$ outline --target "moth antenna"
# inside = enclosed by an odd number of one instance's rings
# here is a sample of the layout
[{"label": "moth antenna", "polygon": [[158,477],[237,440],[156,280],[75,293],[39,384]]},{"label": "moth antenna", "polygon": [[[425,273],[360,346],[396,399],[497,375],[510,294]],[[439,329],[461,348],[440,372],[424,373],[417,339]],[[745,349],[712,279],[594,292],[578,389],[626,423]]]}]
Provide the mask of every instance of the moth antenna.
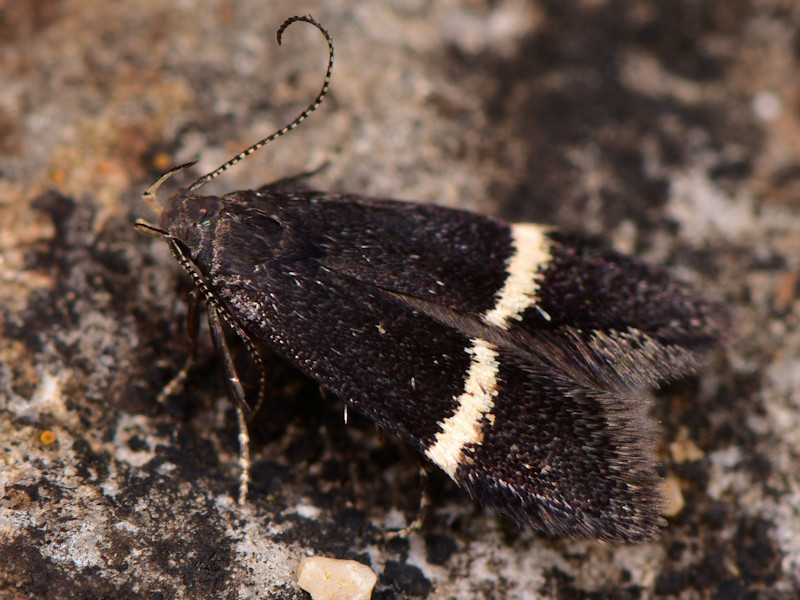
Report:
[{"label": "moth antenna", "polygon": [[254,144],[225,163],[215,170],[197,179],[189,188],[189,192],[195,191],[265,145],[281,137],[295,128],[319,107],[327,93],[329,88],[334,60],[334,48],[332,38],[326,29],[311,16],[306,14],[305,16],[294,16],[286,20],[279,28],[276,35],[278,45],[281,45],[282,35],[289,25],[297,21],[304,21],[313,25],[323,34],[328,44],[329,52],[329,57],[327,69],[321,90],[313,101],[290,123],[274,133]]},{"label": "moth antenna", "polygon": [[142,195],[142,199],[147,207],[156,215],[160,214],[162,209],[157,198],[157,191],[163,183],[175,174],[194,165],[198,161],[192,161],[172,168],[160,176],[155,182],[150,185]]}]

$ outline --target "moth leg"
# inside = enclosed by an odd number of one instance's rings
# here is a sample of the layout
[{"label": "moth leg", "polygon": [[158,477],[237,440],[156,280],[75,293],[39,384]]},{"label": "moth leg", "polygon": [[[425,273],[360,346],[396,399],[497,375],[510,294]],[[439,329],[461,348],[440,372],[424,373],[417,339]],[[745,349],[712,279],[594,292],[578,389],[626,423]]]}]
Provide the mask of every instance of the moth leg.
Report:
[{"label": "moth leg", "polygon": [[419,467],[419,475],[422,488],[420,494],[420,501],[415,518],[404,528],[400,530],[388,532],[385,536],[387,540],[399,539],[404,539],[413,532],[420,530],[422,526],[428,510],[431,504],[429,479],[428,474],[429,465],[420,462]]},{"label": "moth leg", "polygon": [[210,303],[207,306],[208,320],[212,338],[217,354],[222,360],[226,385],[229,396],[236,402],[238,429],[240,478],[239,485],[238,504],[244,505],[247,497],[250,479],[250,440],[247,428],[246,410],[248,410],[244,391],[226,340],[217,308]]},{"label": "moth leg", "polygon": [[237,405],[237,422],[239,430],[238,438],[239,444],[239,459],[240,475],[238,499],[238,505],[243,506],[246,502],[249,487],[251,462],[250,457],[250,439],[247,424],[247,420],[244,408],[240,405]]},{"label": "moth leg", "polygon": [[217,356],[221,359],[225,378],[226,387],[230,398],[234,400],[239,407],[249,410],[244,391],[229,349],[222,326],[218,309],[208,302],[207,309],[208,322]]},{"label": "moth leg", "polygon": [[189,300],[187,309],[186,330],[190,345],[188,357],[183,367],[162,389],[157,398],[157,403],[164,404],[169,397],[174,395],[181,391],[185,385],[189,371],[196,361],[198,333],[199,327],[199,307],[200,297],[196,290],[192,290],[189,296]]},{"label": "moth leg", "polygon": [[[260,192],[267,191],[274,191],[293,187],[297,184],[316,175],[328,167],[330,163],[327,160],[319,166],[293,175],[287,176],[263,185],[256,190]],[[303,186],[298,186],[302,188]]]},{"label": "moth leg", "polygon": [[266,368],[261,355],[257,348],[251,344],[247,344],[248,352],[250,353],[250,357],[255,363],[258,370],[259,383],[258,384],[258,395],[254,406],[250,414],[250,418],[253,418],[261,410],[266,398],[266,388],[267,384],[266,375]]}]

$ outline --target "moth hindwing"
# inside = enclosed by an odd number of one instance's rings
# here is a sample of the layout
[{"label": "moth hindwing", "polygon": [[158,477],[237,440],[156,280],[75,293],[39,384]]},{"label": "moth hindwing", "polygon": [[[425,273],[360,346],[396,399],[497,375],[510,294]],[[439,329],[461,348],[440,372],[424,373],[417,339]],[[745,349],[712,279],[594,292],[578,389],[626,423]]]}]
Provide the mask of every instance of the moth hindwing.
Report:
[{"label": "moth hindwing", "polygon": [[[258,348],[268,348],[435,463],[481,504],[506,514],[518,523],[555,535],[635,542],[653,538],[658,531],[661,496],[653,458],[651,425],[638,392],[688,372],[725,329],[728,320],[720,306],[704,301],[662,271],[605,248],[602,244],[535,224],[512,224],[463,211],[408,202],[317,192],[239,191],[219,197],[198,195],[197,189],[253,150],[289,131],[319,105],[327,89],[333,58],[330,36],[309,16],[286,21],[306,20],[324,32],[330,48],[329,70],[318,98],[292,123],[169,199],[158,226],[144,226],[163,235],[206,299],[215,343],[226,354],[219,320],[229,323],[258,357]],[[244,404],[244,395],[229,357],[224,358],[233,397]],[[146,194],[152,204],[161,178]]]}]

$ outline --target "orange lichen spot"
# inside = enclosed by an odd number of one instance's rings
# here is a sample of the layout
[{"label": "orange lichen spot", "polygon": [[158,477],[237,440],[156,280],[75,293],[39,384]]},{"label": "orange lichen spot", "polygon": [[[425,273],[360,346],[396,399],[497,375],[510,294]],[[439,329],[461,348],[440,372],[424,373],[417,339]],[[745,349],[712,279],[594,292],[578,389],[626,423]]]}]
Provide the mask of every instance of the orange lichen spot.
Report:
[{"label": "orange lichen spot", "polygon": [[67,175],[66,170],[57,168],[52,170],[51,175],[52,182],[55,184],[62,184],[66,181]]},{"label": "orange lichen spot", "polygon": [[152,163],[156,170],[161,171],[165,171],[173,166],[173,161],[171,155],[165,152],[158,152],[153,158]]},{"label": "orange lichen spot", "polygon": [[115,166],[111,161],[107,160],[101,160],[98,165],[100,172],[104,174],[108,174],[114,170]]},{"label": "orange lichen spot", "polygon": [[42,444],[46,446],[54,443],[57,439],[56,435],[53,431],[49,430],[45,430],[40,434],[39,438]]}]

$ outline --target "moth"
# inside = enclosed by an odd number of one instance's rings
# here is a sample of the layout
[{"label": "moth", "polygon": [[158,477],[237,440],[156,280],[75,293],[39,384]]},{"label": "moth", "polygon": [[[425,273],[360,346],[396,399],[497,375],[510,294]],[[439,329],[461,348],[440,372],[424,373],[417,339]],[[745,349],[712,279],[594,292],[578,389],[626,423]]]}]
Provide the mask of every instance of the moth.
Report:
[{"label": "moth", "polygon": [[161,219],[158,226],[139,221],[138,226],[164,238],[205,299],[213,340],[222,359],[230,394],[243,408],[248,404],[225,340],[223,322],[241,338],[262,370],[261,395],[265,386],[261,351],[274,351],[345,402],[346,406],[367,416],[434,463],[481,504],[549,535],[639,543],[657,536],[662,499],[652,451],[654,438],[641,391],[685,374],[698,364],[699,357],[716,343],[727,327],[726,311],[662,271],[614,251],[595,241],[538,224],[514,224],[451,208],[355,195],[303,191],[247,190],[209,197],[198,192],[205,184],[265,144],[291,131],[321,104],[329,86],[334,54],[330,34],[309,15],[288,19],[277,32],[278,41],[291,22],[304,21],[316,27],[328,41],[329,59],[323,86],[317,97],[294,121],[179,192],[161,207],[155,195],[160,185],[187,164],[166,173],[146,191],[144,198]]}]

